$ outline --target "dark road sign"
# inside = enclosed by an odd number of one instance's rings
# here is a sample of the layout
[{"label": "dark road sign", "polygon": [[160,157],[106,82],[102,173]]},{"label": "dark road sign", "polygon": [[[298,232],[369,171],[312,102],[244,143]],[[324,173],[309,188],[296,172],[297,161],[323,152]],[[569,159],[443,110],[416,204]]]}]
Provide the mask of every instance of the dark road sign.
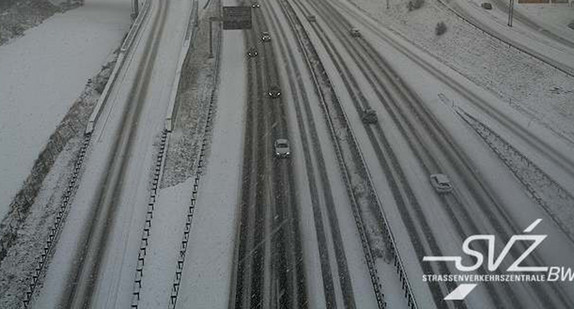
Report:
[{"label": "dark road sign", "polygon": [[247,6],[224,6],[222,15],[223,27],[224,30],[237,29],[251,29],[252,25],[251,7]]}]

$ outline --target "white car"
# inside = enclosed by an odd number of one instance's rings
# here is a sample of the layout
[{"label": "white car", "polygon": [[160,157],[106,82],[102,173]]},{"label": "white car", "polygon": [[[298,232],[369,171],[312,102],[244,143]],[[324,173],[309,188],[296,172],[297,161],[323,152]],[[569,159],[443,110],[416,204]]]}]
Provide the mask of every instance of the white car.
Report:
[{"label": "white car", "polygon": [[281,158],[288,158],[290,155],[290,150],[289,143],[287,139],[277,139],[274,144],[274,152],[276,157]]},{"label": "white car", "polygon": [[446,193],[450,192],[454,189],[453,188],[448,177],[449,176],[447,176],[443,174],[434,174],[430,175],[430,180],[431,184],[438,193]]}]

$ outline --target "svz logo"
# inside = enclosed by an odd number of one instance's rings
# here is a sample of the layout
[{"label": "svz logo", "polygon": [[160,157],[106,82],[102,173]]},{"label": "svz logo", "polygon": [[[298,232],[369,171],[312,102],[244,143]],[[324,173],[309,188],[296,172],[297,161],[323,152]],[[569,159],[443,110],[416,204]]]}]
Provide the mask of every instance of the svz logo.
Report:
[{"label": "svz logo", "polygon": [[[525,234],[512,236],[499,255],[495,257],[495,246],[496,240],[494,235],[472,235],[465,239],[462,246],[463,253],[475,260],[475,264],[463,265],[461,256],[423,256],[423,262],[454,262],[455,268],[461,272],[472,272],[477,270],[482,267],[485,261],[485,257],[483,253],[471,248],[471,243],[478,241],[486,241],[487,245],[487,258],[486,267],[489,272],[494,272],[498,270],[501,264],[509,253],[515,243],[524,241],[530,244],[526,249],[506,270],[507,272],[518,273],[548,273],[548,276],[543,277],[548,281],[557,281],[560,279],[563,281],[570,281],[574,280],[574,274],[570,268],[541,266],[522,266],[521,264],[547,237],[547,235],[536,235],[530,234],[543,219],[537,219],[523,231]],[[462,300],[478,285],[474,282],[469,284],[462,284],[443,299],[447,300]]]}]

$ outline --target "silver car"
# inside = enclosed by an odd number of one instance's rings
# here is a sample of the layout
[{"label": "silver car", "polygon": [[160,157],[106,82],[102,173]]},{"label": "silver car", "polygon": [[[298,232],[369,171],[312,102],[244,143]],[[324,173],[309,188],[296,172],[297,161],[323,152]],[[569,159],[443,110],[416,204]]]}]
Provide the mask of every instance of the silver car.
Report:
[{"label": "silver car", "polygon": [[430,180],[431,184],[438,193],[446,193],[450,192],[454,189],[453,188],[448,177],[446,175],[442,174],[434,174],[430,175]]},{"label": "silver car", "polygon": [[288,158],[290,155],[290,148],[289,143],[287,139],[277,139],[274,144],[274,152],[276,157],[281,158]]}]

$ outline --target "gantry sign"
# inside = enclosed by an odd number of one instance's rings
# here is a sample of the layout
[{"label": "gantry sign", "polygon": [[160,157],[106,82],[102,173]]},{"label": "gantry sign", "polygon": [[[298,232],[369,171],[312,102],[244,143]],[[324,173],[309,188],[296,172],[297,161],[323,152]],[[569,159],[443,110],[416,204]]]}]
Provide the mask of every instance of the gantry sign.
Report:
[{"label": "gantry sign", "polygon": [[224,30],[241,29],[251,29],[252,25],[251,7],[247,6],[224,6],[222,15],[223,27]]}]

